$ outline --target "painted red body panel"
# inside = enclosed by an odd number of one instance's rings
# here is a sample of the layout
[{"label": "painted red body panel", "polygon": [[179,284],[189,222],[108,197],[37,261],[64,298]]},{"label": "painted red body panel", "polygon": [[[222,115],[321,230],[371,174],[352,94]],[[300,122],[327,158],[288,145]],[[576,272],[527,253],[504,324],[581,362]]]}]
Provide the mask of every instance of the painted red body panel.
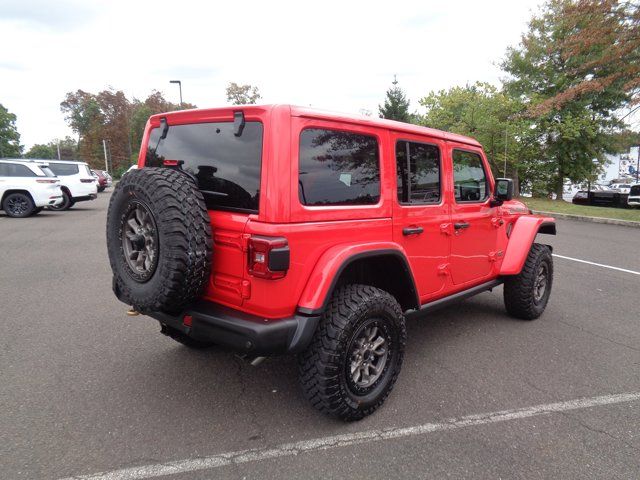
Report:
[{"label": "painted red body panel", "polygon": [[555,223],[555,219],[548,217],[544,217],[527,215],[521,216],[515,220],[503,261],[500,270],[500,275],[513,275],[517,274],[521,271],[528,254],[530,247],[534,240],[542,223]]},{"label": "painted red body panel", "polygon": [[[494,181],[480,144],[473,139],[432,129],[393,121],[334,113],[286,105],[250,106],[181,111],[151,116],[147,124],[138,163],[143,168],[151,129],[160,127],[160,118],[166,118],[168,125],[224,121],[232,122],[234,111],[242,110],[247,121],[260,121],[263,125],[263,149],[259,210],[257,214],[210,211],[214,242],[212,273],[204,298],[270,320],[290,317],[299,306],[313,310],[321,308],[342,265],[353,255],[369,251],[392,250],[404,255],[410,265],[421,303],[432,301],[503,275],[519,273],[540,223],[554,220],[529,216],[520,202],[507,202],[501,207],[491,207],[488,199],[482,203],[456,204],[453,191],[452,150],[458,148],[480,153],[487,173],[492,194]],[[298,150],[301,130],[309,127],[343,130],[376,136],[379,145],[381,183],[379,201],[376,205],[312,207],[302,205],[298,198]],[[438,145],[442,154],[441,201],[438,205],[402,205],[397,201],[395,145],[399,139]],[[284,279],[265,279],[249,275],[247,265],[247,239],[252,235],[286,237],[290,250],[290,266]],[[421,226],[424,230],[420,236],[404,236],[403,227]],[[470,229],[455,234],[452,224],[459,221],[471,223]],[[513,224],[512,236],[507,238],[507,228]]]}]

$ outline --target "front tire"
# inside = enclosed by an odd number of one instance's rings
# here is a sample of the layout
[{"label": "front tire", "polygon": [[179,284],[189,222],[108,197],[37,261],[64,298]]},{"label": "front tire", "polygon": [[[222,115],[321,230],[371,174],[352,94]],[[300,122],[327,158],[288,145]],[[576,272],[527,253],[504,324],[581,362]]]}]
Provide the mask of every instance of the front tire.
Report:
[{"label": "front tire", "polygon": [[542,244],[534,243],[531,248],[522,270],[518,275],[507,277],[504,284],[504,301],[507,312],[514,317],[525,320],[533,320],[539,318],[544,311],[548,302],[553,282],[553,262],[550,248]]},{"label": "front tire", "polygon": [[328,415],[348,421],[359,420],[372,413],[381,406],[393,388],[401,368],[406,340],[406,330],[403,312],[396,299],[387,292],[371,286],[354,284],[341,287],[335,292],[321,320],[310,346],[299,357],[299,374],[304,394],[317,409]]},{"label": "front tire", "polygon": [[17,192],[7,195],[3,202],[2,207],[7,216],[14,218],[25,218],[32,214],[35,208],[34,203],[29,194]]}]

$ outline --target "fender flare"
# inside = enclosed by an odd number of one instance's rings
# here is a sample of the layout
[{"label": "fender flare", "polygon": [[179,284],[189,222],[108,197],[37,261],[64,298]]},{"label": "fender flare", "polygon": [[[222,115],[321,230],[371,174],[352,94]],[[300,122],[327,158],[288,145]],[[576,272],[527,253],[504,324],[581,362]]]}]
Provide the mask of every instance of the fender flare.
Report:
[{"label": "fender flare", "polygon": [[355,261],[365,258],[382,257],[394,257],[400,261],[404,271],[408,277],[412,291],[410,294],[416,304],[411,308],[418,308],[420,304],[415,281],[405,252],[399,245],[391,242],[375,242],[377,243],[357,244],[347,245],[341,244],[328,249],[319,259],[309,277],[298,303],[297,311],[302,314],[309,315],[316,315],[323,312],[331,297],[341,275],[347,267]]},{"label": "fender flare", "polygon": [[535,238],[538,233],[556,235],[556,229],[555,219],[551,217],[526,216],[521,216],[515,222],[512,228],[505,254],[500,269],[500,275],[518,275],[522,269]]}]

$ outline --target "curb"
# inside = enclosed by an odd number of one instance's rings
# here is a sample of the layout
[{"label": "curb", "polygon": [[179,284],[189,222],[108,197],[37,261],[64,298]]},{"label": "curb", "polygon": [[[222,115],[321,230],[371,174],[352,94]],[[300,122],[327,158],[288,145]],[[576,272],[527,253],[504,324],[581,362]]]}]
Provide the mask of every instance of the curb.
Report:
[{"label": "curb", "polygon": [[616,225],[636,228],[640,228],[640,222],[636,221],[623,220],[599,217],[586,216],[553,212],[531,210],[535,214],[555,217],[556,218],[580,221],[595,223]]}]

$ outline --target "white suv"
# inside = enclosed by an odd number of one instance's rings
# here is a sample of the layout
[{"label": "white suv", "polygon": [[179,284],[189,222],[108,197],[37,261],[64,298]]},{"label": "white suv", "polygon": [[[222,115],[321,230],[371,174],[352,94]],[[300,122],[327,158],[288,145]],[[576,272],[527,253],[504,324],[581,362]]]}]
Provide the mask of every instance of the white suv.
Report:
[{"label": "white suv", "polygon": [[22,218],[38,213],[46,206],[54,206],[62,203],[63,197],[59,181],[45,163],[39,164],[17,159],[0,160],[0,209],[5,211],[7,217]]},{"label": "white suv", "polygon": [[629,194],[627,201],[629,206],[634,207],[640,207],[640,183],[631,186]]},{"label": "white suv", "polygon": [[55,210],[67,210],[77,202],[97,199],[97,181],[92,174],[90,168],[87,163],[76,161],[48,160],[37,161],[37,163],[46,162],[55,175],[60,179],[63,196],[63,200],[61,204],[49,208]]}]

